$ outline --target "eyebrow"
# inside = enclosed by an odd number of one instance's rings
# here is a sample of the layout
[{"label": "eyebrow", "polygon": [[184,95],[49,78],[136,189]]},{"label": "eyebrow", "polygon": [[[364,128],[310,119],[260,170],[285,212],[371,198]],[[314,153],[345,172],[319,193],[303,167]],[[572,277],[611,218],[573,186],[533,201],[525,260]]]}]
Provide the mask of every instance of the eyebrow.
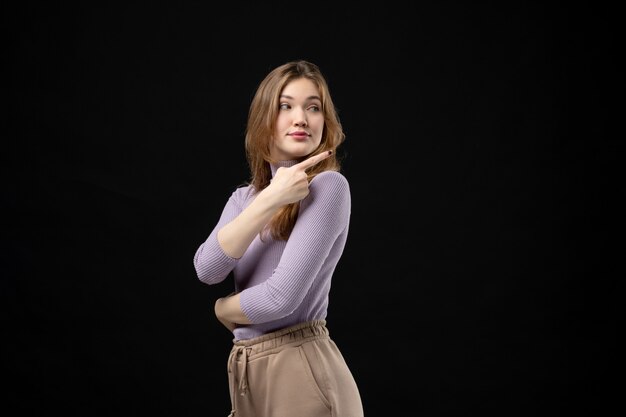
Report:
[{"label": "eyebrow", "polygon": [[[312,95],[314,96],[311,96],[307,97],[305,101],[318,100],[321,102],[321,98],[318,96]],[[291,100],[295,99],[294,98],[288,95],[281,94],[280,97],[281,98],[286,98]]]}]

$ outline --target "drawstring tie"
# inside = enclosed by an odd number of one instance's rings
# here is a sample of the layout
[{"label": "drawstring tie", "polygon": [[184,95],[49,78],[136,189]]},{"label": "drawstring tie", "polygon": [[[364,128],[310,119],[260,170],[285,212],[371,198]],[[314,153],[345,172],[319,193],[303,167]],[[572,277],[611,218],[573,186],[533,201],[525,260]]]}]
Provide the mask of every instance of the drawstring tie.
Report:
[{"label": "drawstring tie", "polygon": [[[244,346],[237,346],[231,351],[230,355],[228,363],[229,363],[228,372],[232,373],[234,368],[237,366],[237,360],[240,354],[243,356],[242,359],[243,367],[240,378],[239,385],[239,393],[241,396],[245,396],[247,392],[248,388],[247,370],[248,358],[248,347]],[[233,400],[231,405],[232,409],[228,417],[234,417],[236,412],[234,404],[234,395],[231,396]]]}]

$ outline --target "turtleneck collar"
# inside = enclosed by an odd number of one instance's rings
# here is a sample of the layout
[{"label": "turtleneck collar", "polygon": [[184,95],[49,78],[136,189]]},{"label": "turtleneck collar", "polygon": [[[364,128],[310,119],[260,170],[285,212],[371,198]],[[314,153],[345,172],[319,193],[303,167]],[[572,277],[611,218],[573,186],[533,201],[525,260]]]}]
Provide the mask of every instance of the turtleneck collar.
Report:
[{"label": "turtleneck collar", "polygon": [[298,163],[300,161],[296,160],[281,160],[283,161],[278,161],[276,164],[272,163],[270,164],[272,177],[274,177],[275,174],[279,167],[290,167]]}]

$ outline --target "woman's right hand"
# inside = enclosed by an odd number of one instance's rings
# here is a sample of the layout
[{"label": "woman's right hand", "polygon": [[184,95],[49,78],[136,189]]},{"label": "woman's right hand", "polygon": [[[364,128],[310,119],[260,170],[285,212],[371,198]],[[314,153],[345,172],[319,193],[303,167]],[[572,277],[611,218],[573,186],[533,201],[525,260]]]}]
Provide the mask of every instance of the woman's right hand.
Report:
[{"label": "woman's right hand", "polygon": [[264,189],[263,193],[271,196],[275,199],[277,205],[282,206],[299,201],[306,197],[309,193],[309,184],[306,169],[316,164],[329,157],[333,151],[329,151],[313,156],[290,167],[279,167],[276,172],[269,186]]},{"label": "woman's right hand", "polygon": [[311,157],[291,167],[282,167],[277,170],[270,184],[257,195],[251,203],[234,219],[219,230],[217,237],[219,244],[226,255],[238,260],[245,252],[258,233],[265,227],[272,217],[282,206],[299,201],[309,194],[309,186],[306,169],[329,157],[332,153],[328,151]]}]

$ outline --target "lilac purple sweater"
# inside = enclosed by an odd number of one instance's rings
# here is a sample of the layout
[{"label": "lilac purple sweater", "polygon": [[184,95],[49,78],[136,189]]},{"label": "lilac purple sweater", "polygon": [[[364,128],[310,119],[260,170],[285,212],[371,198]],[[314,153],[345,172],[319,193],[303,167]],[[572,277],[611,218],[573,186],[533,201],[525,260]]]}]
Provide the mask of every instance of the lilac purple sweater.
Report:
[{"label": "lilac purple sweater", "polygon": [[[194,266],[200,281],[210,285],[222,282],[232,270],[236,292],[240,293],[241,309],[253,324],[239,327],[234,332],[235,340],[249,339],[282,328],[306,321],[326,318],[332,275],[343,251],[347,239],[351,209],[351,197],[348,181],[341,173],[334,171],[324,171],[311,180],[308,195],[301,202],[298,218],[288,241],[277,241],[268,236],[263,241],[257,236],[240,259],[236,259],[225,254],[217,240],[217,232],[240,213],[252,201],[253,189],[250,185],[237,188],[229,198],[216,225],[206,240],[198,248],[194,257]],[[271,165],[272,177],[280,166],[291,166],[297,161],[281,161],[278,165]]]}]

